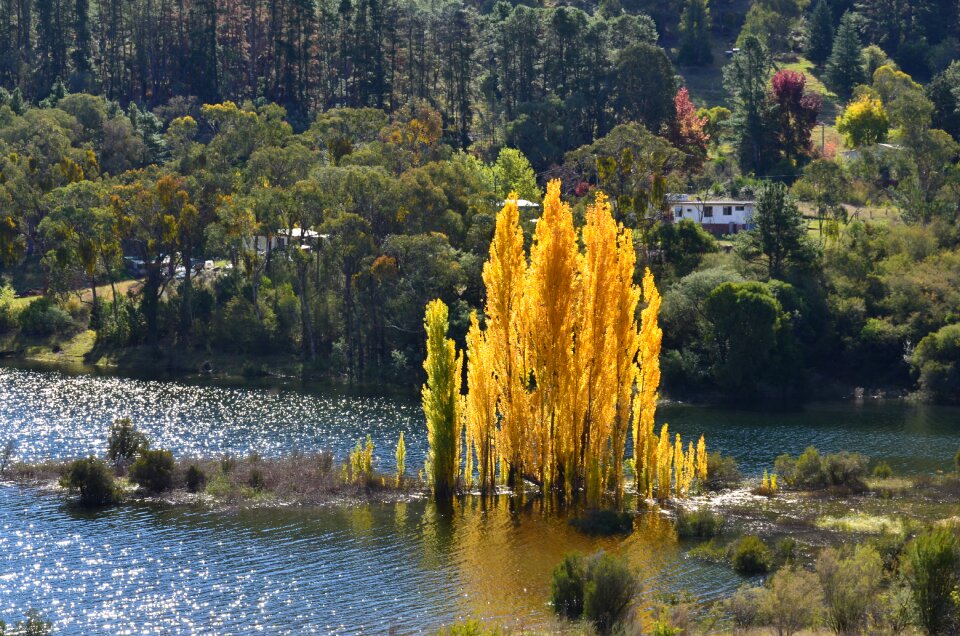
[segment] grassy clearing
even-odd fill
[[[871,534],[901,534],[904,530],[904,525],[901,520],[890,516],[877,516],[861,513],[852,513],[839,517],[825,516],[816,520],[815,524],[818,528],[848,533]]]

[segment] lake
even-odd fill
[[[79,512],[58,495],[7,485],[0,486],[0,619],[17,620],[31,607],[39,608],[65,634],[223,634],[261,631],[268,633],[419,633],[467,616],[479,616],[517,627],[549,626],[552,619],[547,602],[550,572],[566,551],[615,550],[639,570],[646,596],[685,591],[701,599],[727,594],[743,581],[727,568],[687,557],[668,520],[654,511],[638,517],[635,532],[627,538],[589,538],[573,530],[562,516],[535,499],[520,506],[508,496],[485,502],[468,497],[443,510],[428,501],[312,509],[261,509],[221,512],[201,508],[129,505],[92,513]],[[0,366],[0,443],[14,439],[18,459],[35,460],[102,454],[111,420],[128,416],[159,446],[180,455],[263,454],[330,449],[341,457],[367,432],[374,439],[377,468],[390,471],[397,437],[405,432],[408,467],[421,467],[426,451],[424,423],[415,396],[289,385],[227,385],[211,381],[173,382]],[[895,471],[930,472],[948,468],[960,443],[960,409],[894,402],[814,404],[798,413],[760,413],[677,405],[661,407],[657,418],[688,439],[705,433],[709,448],[734,455],[747,474],[759,474],[782,452],[798,453],[811,443],[824,451],[855,450],[888,461]]]

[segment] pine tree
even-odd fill
[[[808,58],[819,66],[823,65],[827,60],[832,50],[834,37],[833,18],[831,10],[827,0],[819,0],[809,20],[808,37],[806,52]]]
[[[855,14],[848,12],[843,17],[834,39],[832,49],[826,68],[826,80],[831,89],[844,99],[849,98],[854,87],[865,82],[864,63],[860,38],[857,30]]]
[[[772,141],[768,114],[767,85],[772,63],[769,53],[757,36],[749,35],[743,41],[740,52],[736,53],[731,62],[723,70],[725,88],[733,95],[734,110],[731,125],[734,135],[741,168],[744,172],[751,171],[761,172],[772,163],[776,153],[771,152]]]
[[[450,497],[456,488],[459,469],[462,403],[460,392],[463,358],[462,354],[457,354],[454,341],[447,338],[448,322],[448,307],[439,299],[427,304],[424,322],[427,338],[427,355],[424,365],[427,375],[427,382],[422,389],[422,400],[428,428],[429,447],[427,472],[432,482],[435,495],[439,498]]]
[[[680,22],[681,36],[681,42],[678,54],[678,62],[683,65],[704,66],[712,63],[713,57],[710,40],[710,21],[709,0],[687,0]]]

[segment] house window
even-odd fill
[[[723,206],[723,212],[722,212],[724,216],[731,216],[733,210],[732,206]]]
[[[737,205],[739,206],[735,206],[736,211],[743,211],[745,210],[745,206],[741,205]]]
[[[683,213],[682,208],[676,208],[676,216],[679,218],[683,218]]]
[[[703,211],[703,216],[706,217],[712,217],[713,215],[713,207],[711,206],[704,206]]]

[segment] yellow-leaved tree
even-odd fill
[[[439,420],[435,413],[457,408],[454,395],[428,410],[428,387],[459,364],[452,342],[446,341],[446,307],[440,315],[435,301],[427,306],[428,352],[428,386],[424,390],[424,406],[431,435],[431,464],[435,490],[453,488],[463,464],[464,481],[469,487],[476,471],[482,493],[493,492],[499,479],[520,492],[524,479],[549,490],[584,497],[590,506],[609,496],[619,505],[624,489],[624,461],[628,437],[632,434],[636,491],[641,497],[662,499],[687,496],[695,480],[706,481],[706,445],[702,436],[696,448],[691,441],[686,452],[679,434],[671,441],[666,424],[657,436],[654,427],[660,377],[659,357],[663,333],[657,323],[661,300],[650,270],[645,271],[641,287],[634,282],[636,259],[632,232],[615,221],[606,197],[598,192],[578,235],[569,206],[560,201],[560,181],[550,181],[527,261],[515,194],[510,196],[498,215],[488,260],[482,270],[486,293],[483,321],[473,313],[467,337],[467,392],[464,401],[466,459],[461,463],[459,448],[435,433]],[[440,448],[446,457],[456,457],[455,469],[444,463],[442,480],[438,475]]]

